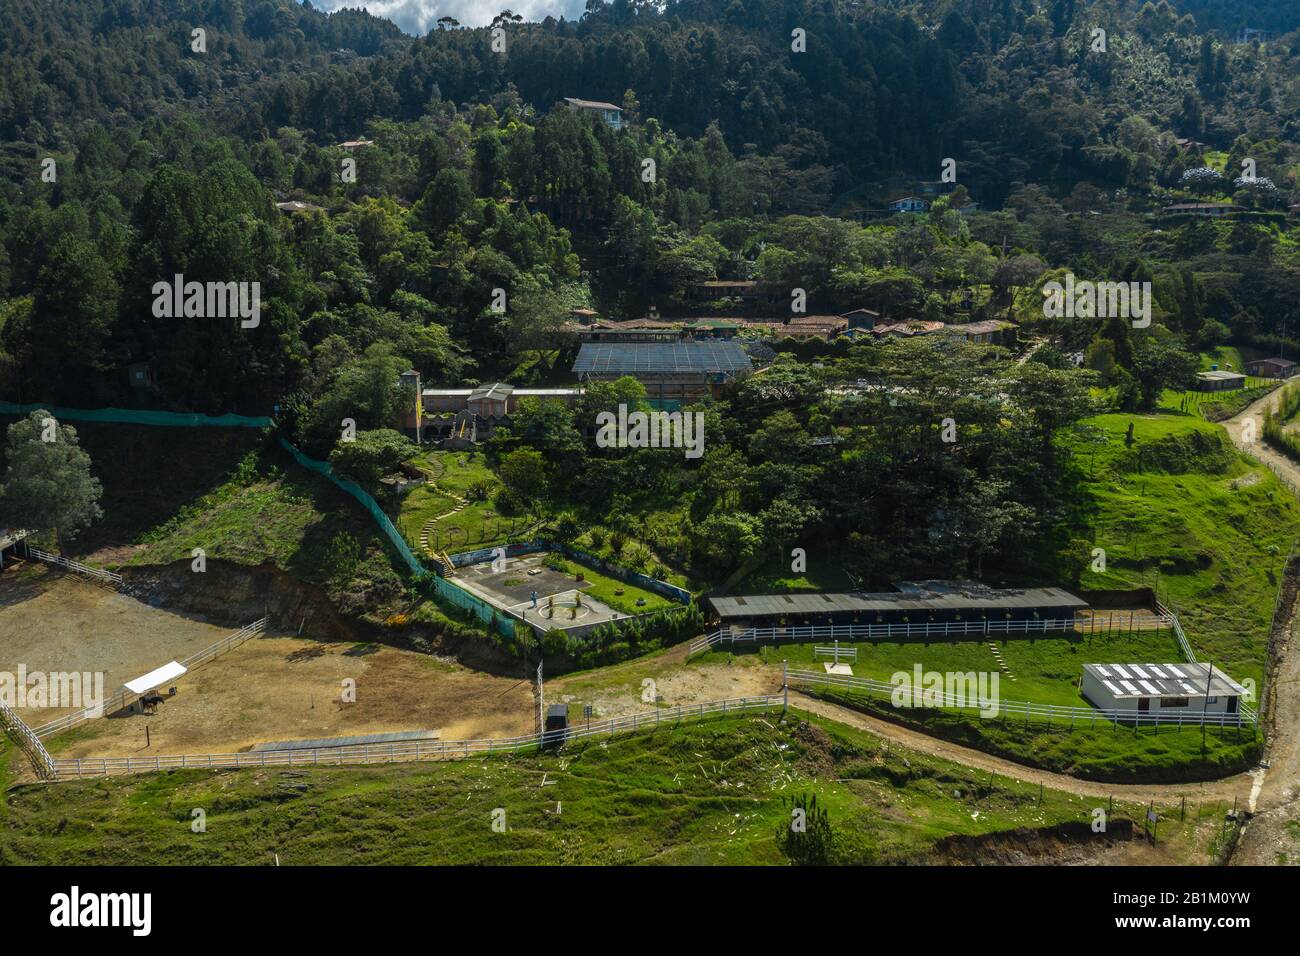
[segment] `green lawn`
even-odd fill
[[[911,673],[918,663],[925,671],[999,674],[999,692],[1002,699],[1060,705],[1089,706],[1077,689],[1083,663],[1140,662],[1176,662],[1182,659],[1176,640],[1168,631],[1122,634],[996,639],[997,646],[1014,680],[1001,670],[988,644],[982,641],[840,643],[841,649],[857,648],[857,662],[850,662],[854,676],[887,681],[897,672]],[[792,667],[822,670],[822,660],[813,661],[813,644],[763,645],[758,652],[765,662],[776,665],[787,659]],[[699,658],[706,662],[716,658],[719,652]],[[830,641],[818,641],[819,646],[830,646]]]
[[[787,861],[777,838],[789,828],[789,797],[810,794],[828,811],[833,834],[831,860],[838,863],[924,862],[939,839],[1090,820],[1094,802],[1039,788],[885,745],[868,734],[795,712],[787,722],[777,712],[766,718],[717,719],[567,747],[562,754],[501,756],[448,763],[261,771],[181,771],[17,788],[3,795],[7,826],[0,833],[0,864],[137,865],[272,864],[276,853],[282,864],[780,864]],[[1204,863],[1217,847],[1195,825],[1197,817],[1226,809],[1206,804],[1181,823],[1175,806],[1160,825],[1166,847]],[[1116,802],[1113,818],[1140,819],[1145,807]],[[206,811],[206,833],[190,831],[195,807]],[[504,811],[505,832],[493,831],[493,812]]]
[[[555,555],[547,562],[558,570],[571,575],[580,567],[587,584],[582,590],[597,600],[624,614],[635,615],[682,606],[680,603],[653,592],[604,574],[585,563]],[[638,605],[638,600],[644,600],[646,604]]]

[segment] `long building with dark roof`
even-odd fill
[[[893,592],[801,593],[712,597],[707,599],[723,624],[743,627],[804,624],[883,624],[992,620],[1071,619],[1077,611],[1088,609],[1088,602],[1061,588],[998,589],[972,581],[897,582]]]

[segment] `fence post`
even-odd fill
[[[782,710],[784,715],[788,708],[788,660],[783,660],[782,696]]]

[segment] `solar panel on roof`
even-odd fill
[[[1104,677],[1109,677],[1110,673],[1108,669],[1103,665],[1096,665],[1097,671]]]
[[[1138,696],[1139,692],[1133,684],[1127,680],[1123,680],[1120,682],[1127,692]]]
[[[1148,676],[1146,672],[1141,669],[1138,665],[1131,665],[1130,668],[1137,677],[1141,679],[1146,679]]]
[[[1158,666],[1149,664],[1147,667],[1157,678],[1166,680],[1167,676]]]
[[[1151,695],[1157,695],[1160,693],[1155,686],[1153,686],[1148,680],[1142,680],[1138,682],[1146,692]]]
[[[1168,670],[1178,678],[1183,678],[1186,676],[1176,665],[1168,664],[1170,665],[1165,665]]]
[[[1131,675],[1120,665],[1113,665],[1116,672],[1121,678],[1127,678]]]
[[[1119,688],[1115,686],[1115,684],[1108,680],[1104,680],[1103,683],[1114,696],[1121,696],[1122,694]]]

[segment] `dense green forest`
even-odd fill
[[[1054,341],[1021,366],[994,348],[772,343],[785,356],[710,409],[710,449],[698,467],[593,445],[588,415],[635,392],[596,389],[577,414],[532,408],[488,450],[495,463],[524,450],[544,452],[548,506],[630,515],[659,551],[712,574],[818,526],[850,538],[852,568],[980,568],[1062,520],[1065,471],[1053,437],[1099,408],[1150,409],[1165,387],[1185,384],[1203,351],[1227,344],[1273,350],[1300,333],[1300,251],[1291,206],[1300,201],[1300,11],[1293,2],[1250,11],[1220,2],[970,0],[870,3],[692,0],[663,4],[593,2],[579,21],[505,22],[505,53],[494,52],[490,29],[440,29],[418,39],[357,10],[328,15],[288,0],[88,0],[76,3],[4,0],[0,23],[0,398],[88,407],[118,405],[278,415],[282,430],[312,454],[328,456],[343,417],[368,430],[391,427],[399,400],[396,375],[413,365],[428,383],[563,380],[575,343],[564,327],[575,307],[618,319],[688,308],[689,288],[702,280],[755,278],[807,291],[811,313],[874,309],[888,319],[1014,319],[1026,335]],[[1140,332],[1118,321],[1043,318],[1040,286],[1068,271],[1082,278],[1152,282],[1154,325]],[[260,282],[260,323],[182,321],[157,315],[154,286],[177,275],[202,282]],[[955,160],[956,184],[921,215],[885,216],[885,203],[936,179],[946,158]],[[1160,215],[1165,206],[1191,200],[1233,202],[1241,213],[1223,222]],[[621,104],[623,129],[561,105],[566,96]],[[964,428],[956,453],[934,439],[945,415]],[[807,444],[838,430],[850,445],[828,456]],[[1266,42],[1235,42],[1244,26],[1273,32]],[[668,499],[689,502],[687,518],[655,509]],[[148,368],[149,389],[131,386],[131,366]],[[309,204],[291,215],[275,206],[291,199]],[[505,311],[490,307],[496,289],[509,293]]]

